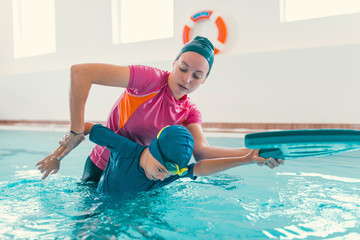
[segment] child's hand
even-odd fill
[[[280,165],[284,164],[284,160],[282,159],[267,158],[265,162],[265,166],[266,165],[270,168],[272,169],[279,166]]]
[[[272,169],[279,166],[280,165],[284,164],[284,160],[282,159],[266,158],[266,159],[259,156],[259,150],[254,150],[252,154],[252,161],[257,163],[257,164],[261,166],[266,165],[270,168]]]
[[[60,167],[60,161],[58,160],[58,156],[64,151],[66,147],[64,146],[59,146],[53,153],[49,155],[45,158],[37,163],[36,165],[42,174],[43,172],[44,174],[42,180],[46,179],[50,173],[53,174],[57,173]]]

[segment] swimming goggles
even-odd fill
[[[170,173],[180,175],[178,176],[183,176],[187,174],[188,170],[188,168],[184,168],[180,169],[178,165],[173,161],[166,157],[164,153],[162,151],[159,142],[159,137],[161,133],[164,128],[159,132],[159,133],[157,136],[157,141],[156,141],[158,149],[162,158],[164,162],[164,164],[166,168]]]

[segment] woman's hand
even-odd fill
[[[60,146],[51,154],[49,155],[45,158],[37,163],[36,165],[41,172],[42,173],[46,172],[45,173],[42,178],[43,180],[47,178],[50,173],[53,174],[57,173],[60,167],[60,160],[65,157],[68,153],[82,142],[85,138],[84,136],[90,133],[91,129],[95,123],[90,122],[86,122],[84,125],[84,132],[77,134],[70,131],[64,135],[63,139],[59,141]]]
[[[65,147],[61,154],[58,155],[57,159],[60,160],[64,158],[67,154],[81,143],[85,138],[85,132],[80,133],[78,134],[71,131],[69,131],[64,135],[63,139],[59,141],[59,143],[60,145]]]
[[[72,131],[70,131],[64,135],[63,139],[59,141],[59,144],[62,146],[66,147],[60,155],[59,153],[58,160],[59,160],[63,159],[69,152],[75,148],[84,140],[85,140],[85,135],[89,134],[93,125],[95,125],[95,123],[90,122],[86,122],[84,125],[84,131],[81,133],[75,133]]]
[[[46,179],[50,173],[53,174],[57,173],[60,167],[60,161],[58,160],[58,156],[64,151],[66,147],[64,146],[59,146],[53,153],[49,155],[45,158],[37,163],[36,165],[42,174],[43,172],[44,174],[42,180]]]

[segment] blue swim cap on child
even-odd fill
[[[165,167],[165,161],[162,157],[160,152],[158,146],[160,147],[162,152],[165,156],[167,158],[178,165],[180,169],[186,167],[188,164],[192,155],[193,150],[194,142],[193,138],[191,134],[185,127],[177,125],[172,125],[164,128],[159,132],[158,136],[154,138],[149,147],[149,150],[153,157],[159,161]]]
[[[207,61],[209,65],[209,71],[207,75],[209,74],[213,64],[214,58],[214,47],[212,43],[206,38],[201,36],[196,36],[194,39],[185,44],[183,48],[180,51],[176,58],[176,60],[185,52],[186,52],[190,51],[195,52],[203,56]]]

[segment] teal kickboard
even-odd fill
[[[265,132],[253,133],[245,135],[245,146],[250,149],[260,149],[260,156],[265,158],[274,157],[272,158],[292,159],[309,157],[330,155],[346,151],[350,151],[360,149],[360,131],[348,129],[306,129],[302,130],[269,131]]]

